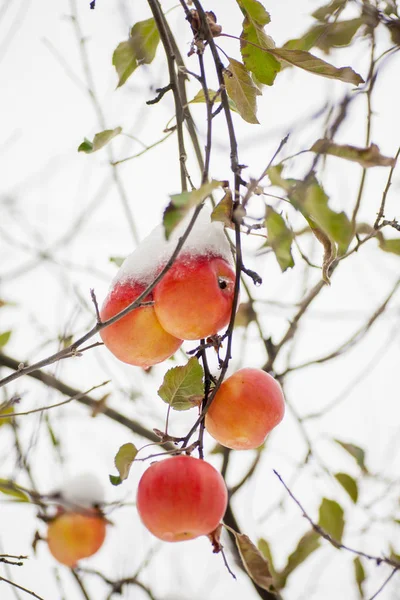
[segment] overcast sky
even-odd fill
[[[80,143],[104,128],[122,127],[124,133],[110,145],[114,161],[123,159],[160,140],[174,115],[172,94],[154,106],[145,105],[168,80],[161,47],[153,64],[138,70],[121,89],[116,89],[117,77],[111,62],[112,52],[136,21],[151,16],[146,2],[96,0],[96,10],[89,10],[89,1],[0,0],[0,258],[0,298],[11,304],[0,310],[0,331],[13,330],[6,352],[21,362],[38,360],[58,349],[60,336],[81,335],[94,324],[89,291],[93,287],[101,302],[117,269],[109,257],[124,257],[159,223],[170,194],[179,192],[178,154],[174,135],[142,156],[118,167],[118,186],[113,178],[107,148],[92,156],[76,152]],[[278,566],[282,566],[307,526],[297,507],[285,497],[284,511],[269,512],[286,494],[271,469],[277,469],[288,482],[297,473],[295,493],[315,518],[323,495],[341,502],[347,511],[346,542],[373,554],[388,553],[388,540],[394,540],[393,525],[376,524],[364,537],[359,534],[372,515],[353,504],[321,465],[358,476],[357,465],[332,441],[334,437],[366,447],[369,471],[391,479],[399,470],[399,411],[397,385],[399,358],[399,298],[395,296],[389,310],[358,347],[329,364],[296,371],[287,378],[286,394],[300,416],[315,412],[338,399],[340,403],[319,419],[306,421],[304,426],[317,451],[300,474],[297,461],[307,452],[304,434],[291,410],[270,440],[258,471],[236,497],[234,505],[241,527],[255,541],[262,536],[271,541]],[[159,600],[255,599],[252,586],[236,566],[237,583],[230,578],[219,556],[212,556],[207,539],[172,546],[154,541],[143,528],[132,505],[137,482],[146,465],[140,463],[124,486],[114,490],[107,481],[117,449],[128,440],[142,445],[144,441],[103,417],[89,420],[87,410],[72,404],[51,415],[51,426],[62,441],[61,456],[53,449],[44,417],[32,416],[21,427],[21,443],[29,455],[37,485],[43,493],[58,486],[66,477],[83,472],[95,473],[104,486],[107,501],[126,500],[127,505],[109,516],[115,522],[101,551],[88,564],[115,578],[132,575],[151,550],[155,554],[142,576]],[[288,68],[259,100],[259,125],[249,125],[234,115],[240,162],[246,165],[245,178],[260,175],[284,135],[292,133],[281,157],[306,149],[321,135],[326,114],[317,115],[324,105],[356,91],[349,85]],[[293,366],[334,350],[363,324],[388,294],[399,274],[398,256],[380,254],[374,240],[343,264],[302,322],[301,332],[290,359]],[[150,374],[117,362],[103,347],[47,369],[81,391],[110,379],[112,383],[92,396],[110,392],[110,404],[150,428],[164,426],[165,407],[156,396],[166,365],[156,366]],[[297,253],[295,268],[282,275],[273,256],[257,253],[261,240],[244,238],[245,265],[261,274],[265,283],[253,293],[266,306],[261,315],[262,327],[275,340],[283,334],[303,291],[319,280],[321,271],[308,269]],[[325,545],[289,581],[285,600],[358,598],[353,582],[352,558]],[[394,156],[400,141],[400,104],[399,59],[394,57],[384,65],[374,93],[372,139],[385,155]],[[5,503],[0,506],[0,553],[32,555],[30,545],[35,529],[45,530],[33,507]],[[265,2],[271,14],[270,34],[279,45],[305,31],[313,19],[308,14],[320,4],[314,0]],[[55,563],[42,543],[36,556],[6,575],[49,600],[61,597],[54,573]],[[362,167],[328,159],[322,182],[336,211],[353,205]],[[232,366],[263,366],[266,357],[255,326],[237,331]],[[368,173],[366,192],[360,211],[360,220],[373,224],[389,170],[376,168]],[[20,393],[24,410],[63,399],[27,377],[9,386],[6,394]],[[340,130],[337,142],[364,145],[366,100],[361,93],[352,105],[346,125]],[[211,177],[230,180],[228,136],[223,119],[215,121],[215,141]],[[0,478],[13,477],[22,484],[28,484],[15,462],[12,431],[0,428]],[[368,68],[368,42],[359,39],[354,47],[327,57],[338,66],[352,65],[365,79]],[[241,14],[233,0],[211,3],[225,31],[240,35]],[[174,2],[162,2],[184,55],[189,51],[190,31]],[[96,104],[91,100],[78,38],[70,16],[76,8],[79,27],[86,42]],[[236,453],[227,483],[236,483],[252,461],[252,453]],[[400,174],[395,172],[385,211],[388,219],[398,217]],[[308,154],[288,163],[288,177],[302,177],[312,162]],[[383,493],[384,487],[363,481],[362,507]],[[184,431],[193,423],[193,413],[173,414],[172,431]],[[80,598],[74,581],[60,569],[66,599]],[[203,145],[205,129],[205,106],[192,107]],[[371,565],[370,596],[388,573]],[[94,578],[87,581],[92,598],[105,598],[104,587]],[[238,42],[222,39],[218,42],[228,55],[239,58]],[[303,246],[314,262],[321,264],[322,250],[312,241]],[[122,598],[140,600],[147,596],[137,588],[126,588]],[[398,598],[398,580],[381,595],[381,600]],[[190,149],[188,166],[197,186],[201,179]],[[376,507],[375,517],[385,516],[392,505],[384,501]],[[377,38],[377,54],[389,45],[385,31]],[[257,197],[251,205],[252,215],[261,216],[262,202]],[[10,586],[0,590],[2,600],[15,598]],[[195,96],[200,84],[189,83],[189,97]],[[188,58],[188,68],[197,71],[196,57]],[[286,356],[277,363],[280,370],[286,368]],[[220,456],[207,456],[219,468]],[[350,18],[356,8],[350,7],[346,15]]]

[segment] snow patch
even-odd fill
[[[60,492],[62,500],[61,504],[77,506],[83,508],[90,508],[94,505],[103,503],[105,498],[104,489],[97,477],[90,473],[86,473],[77,475],[65,481],[62,486]]]
[[[153,280],[160,268],[164,266],[174,251],[179,240],[185,231],[193,214],[193,209],[173,231],[168,241],[165,238],[164,228],[162,224],[157,226],[124,261],[112,283],[112,287],[117,283],[122,283],[130,280],[148,285]],[[233,266],[233,259],[229,243],[224,232],[223,223],[211,221],[211,210],[207,207],[203,207],[181,251],[179,257],[205,255],[222,257]]]

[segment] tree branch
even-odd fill
[[[49,387],[57,390],[63,394],[70,397],[76,396],[77,401],[92,409],[93,413],[97,411],[114,421],[119,423],[127,428],[134,433],[148,439],[153,442],[159,442],[159,437],[151,431],[144,427],[138,422],[128,418],[117,411],[109,407],[101,405],[99,401],[95,400],[86,394],[82,394],[80,391],[75,389],[53,376],[39,371],[27,373],[32,378],[42,382]],[[17,370],[20,363],[16,360],[0,352],[0,366],[4,366],[15,371]],[[172,450],[174,446],[167,444],[162,445],[165,449]]]
[[[299,501],[294,495],[276,470],[273,471],[283,485],[290,496],[301,510],[304,518],[309,522],[313,529],[333,546],[337,549],[342,549],[374,562],[379,566],[382,563],[392,566],[396,570],[400,570],[400,562],[393,560],[389,558],[372,555],[359,550],[357,550],[341,543],[336,540],[319,525],[312,520]]]

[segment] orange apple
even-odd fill
[[[205,421],[205,426],[210,435],[223,446],[233,449],[251,449],[259,447],[265,440],[268,433],[282,420],[285,410],[284,397],[280,384],[269,374],[259,369],[245,368],[238,371],[226,379],[219,388],[206,414]]]
[[[137,508],[141,519],[146,528],[154,535],[163,541],[174,542],[190,540],[202,535],[207,535],[216,529],[224,515],[227,505],[227,491],[225,483],[220,473],[211,465],[203,460],[185,455],[180,455],[160,461],[150,466],[140,480],[137,495]]]
[[[61,512],[49,523],[47,537],[48,546],[51,553],[58,562],[70,567],[75,567],[79,560],[93,555],[99,550],[103,543],[106,535],[106,519],[96,510],[81,512]]]
[[[186,340],[195,340],[207,337],[216,333],[228,324],[231,314],[234,291],[235,274],[230,265],[226,260],[220,257],[209,255],[184,255],[179,257],[154,290],[155,312],[163,328],[175,337]]]
[[[100,331],[100,335],[105,345],[117,358],[126,363],[145,368],[161,362],[174,354],[183,341],[173,336],[162,327],[152,306],[136,309],[115,323]],[[129,280],[115,283],[104,302],[100,314],[102,322],[114,316],[134,301],[144,290],[148,286]],[[146,296],[146,301],[152,301],[152,295]]]

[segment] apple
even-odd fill
[[[221,257],[212,255],[192,255],[184,254],[179,256],[171,268],[154,289],[155,312],[163,328],[172,335],[178,338],[186,340],[195,340],[207,337],[216,333],[228,324],[231,315],[234,290],[235,274],[227,260]]]
[[[101,330],[100,335],[105,345],[117,358],[126,363],[144,368],[147,368],[163,361],[175,353],[182,343],[181,339],[173,336],[162,327],[152,306],[136,309],[115,323]],[[128,280],[115,283],[104,302],[100,314],[103,322],[114,316],[134,301],[144,290],[147,285]],[[149,294],[144,301],[151,301],[153,295]]]
[[[137,508],[141,519],[146,528],[154,535],[163,541],[174,542],[194,539],[202,535],[207,535],[214,531],[223,517],[227,506],[228,495],[225,483],[220,473],[211,465],[203,460],[185,455],[181,455],[165,459],[150,466],[143,475],[139,483],[137,494]]]
[[[237,450],[258,448],[265,440],[267,435],[283,418],[285,410],[284,396],[280,385],[277,380],[263,370],[252,368],[243,368],[229,377],[222,383],[210,405],[205,417],[205,427],[209,434],[223,446]]]
[[[99,511],[93,509],[82,512],[64,512],[62,509],[49,524],[48,528],[47,539],[49,549],[54,558],[60,563],[70,567],[76,567],[78,561],[82,559],[93,555],[99,550],[103,543],[105,538],[107,521]]]

